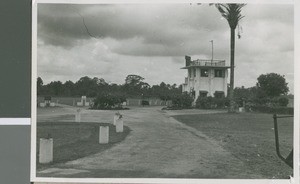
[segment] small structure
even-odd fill
[[[185,56],[186,64],[182,69],[187,69],[187,76],[184,83],[182,85],[182,91],[187,92],[193,95],[195,102],[199,96],[204,97],[208,96],[217,97],[227,96],[227,83],[228,73],[227,69],[231,67],[225,65],[225,60],[206,60],[202,59],[192,60],[190,56]]]
[[[55,102],[51,102],[51,96],[45,96],[44,98],[44,102],[42,102],[38,105],[41,107],[55,107],[56,105],[56,103]]]
[[[119,117],[122,116],[118,111],[117,113],[115,113],[113,120],[113,125],[116,125],[117,119],[121,118]]]
[[[99,144],[107,144],[109,141],[109,126],[100,126],[99,129]]]
[[[81,109],[77,109],[76,111],[75,118],[75,122],[81,122]]]
[[[86,96],[82,96],[81,99],[81,101],[79,102],[77,102],[77,106],[80,106],[87,107],[91,104],[88,102],[87,101],[87,97]]]
[[[44,164],[49,163],[53,161],[53,139],[51,138],[42,138],[40,139],[39,154],[39,163],[40,163]]]

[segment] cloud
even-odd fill
[[[122,84],[127,74],[139,74],[146,78],[147,82],[155,84],[161,81],[180,84],[184,79],[186,71],[180,69],[184,64],[184,55],[190,55],[194,59],[211,59],[211,45],[210,40],[214,40],[214,59],[225,59],[229,66],[230,40],[230,32],[228,24],[221,16],[214,6],[182,4],[151,4],[145,5],[141,4],[107,5],[88,5],[38,4],[38,65],[39,73],[46,81],[57,80],[77,80],[83,75],[94,76]],[[249,87],[255,85],[257,77],[261,74],[275,72],[286,76],[291,90],[293,90],[294,35],[293,30],[293,5],[267,5],[249,4],[241,10],[245,16],[240,23],[239,28],[235,31],[241,33],[242,39],[236,39],[235,69],[235,86],[244,86]]]

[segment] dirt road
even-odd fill
[[[162,111],[157,107],[150,107],[140,108],[140,107],[120,112],[124,115],[124,124],[130,127],[131,131],[124,141],[105,151],[80,159],[61,164],[54,165],[53,167],[38,172],[37,176],[58,177],[83,177],[96,178],[100,177],[109,178],[126,177],[137,178],[235,178],[261,178],[261,176],[256,174],[243,171],[243,162],[235,158],[228,152],[226,151],[216,142],[197,130],[182,124],[171,117],[175,113]],[[104,111],[84,110],[82,117],[83,121],[92,121],[111,122],[114,112],[110,111]],[[43,120],[51,118],[47,113],[42,113],[38,119]],[[76,111],[68,109],[66,112],[71,113]],[[56,112],[55,116],[61,115]],[[63,114],[63,111],[58,111]]]

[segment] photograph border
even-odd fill
[[[229,1],[223,0],[157,0],[153,1],[149,0],[32,0],[32,60],[31,75],[32,79],[31,88],[31,144],[30,178],[31,182],[50,182],[73,183],[204,183],[208,184],[221,182],[227,184],[252,183],[256,184],[268,183],[277,184],[299,183],[299,127],[299,111],[300,107],[299,102],[300,86],[299,88],[300,80],[300,63],[295,61],[300,60],[300,54],[296,54],[300,47],[300,11],[300,2],[297,0],[260,0],[262,1],[240,0]],[[165,3],[174,4],[179,3],[183,4],[190,3],[237,3],[260,4],[290,4],[294,5],[294,140],[294,161],[293,176],[289,179],[179,179],[163,178],[159,179],[153,178],[59,178],[37,177],[36,174],[36,154],[37,116],[37,109],[36,105],[37,99],[37,86],[36,82],[37,74],[37,5],[42,3],[57,4],[146,4]]]

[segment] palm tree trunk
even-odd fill
[[[234,105],[233,93],[234,85],[234,60],[235,44],[235,29],[231,28],[230,30],[231,34],[230,41],[230,82],[229,95],[229,99],[230,103],[229,112],[235,112]]]

